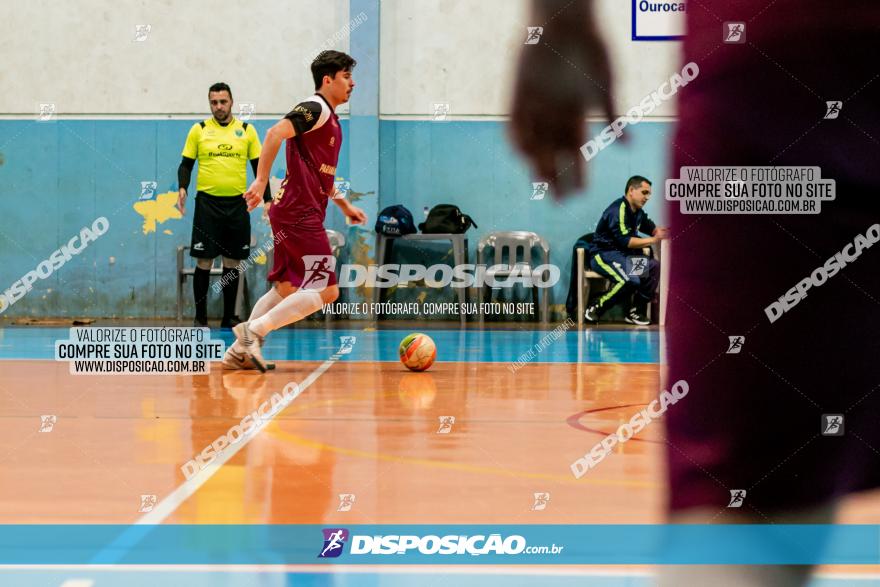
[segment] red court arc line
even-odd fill
[[[613,432],[606,432],[598,429],[590,428],[580,423],[580,419],[586,415],[611,410],[631,407],[644,406],[649,404],[626,404],[585,410],[569,416],[566,420],[567,424],[576,429],[587,432],[599,434],[605,436],[609,434],[613,434]],[[639,438],[634,436],[629,441],[634,441],[658,444],[662,442]]]

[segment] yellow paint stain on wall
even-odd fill
[[[163,233],[167,235],[172,235],[173,233],[170,229],[166,229],[162,231],[164,232]]]
[[[254,258],[254,262],[260,265],[265,265],[267,262],[267,256],[265,252],[261,252],[260,254],[255,257]]]
[[[145,235],[156,231],[156,225],[171,219],[178,219],[183,218],[176,206],[178,196],[178,192],[166,192],[157,195],[155,199],[135,202],[133,205],[134,210],[143,217],[144,221],[142,231]]]

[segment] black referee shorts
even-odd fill
[[[247,258],[250,253],[250,218],[245,200],[239,195],[224,197],[215,196],[199,191],[196,196],[190,253],[191,257],[212,259],[218,256],[239,260]]]

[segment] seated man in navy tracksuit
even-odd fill
[[[651,195],[651,182],[644,177],[636,175],[627,180],[624,196],[614,201],[603,213],[596,228],[590,250],[590,266],[592,270],[608,278],[612,284],[612,288],[586,310],[585,319],[590,322],[597,322],[602,314],[619,301],[628,301],[632,295],[632,304],[625,314],[625,322],[644,326],[650,323],[646,316],[647,305],[653,298],[659,283],[659,262],[643,255],[642,248],[653,245],[666,237],[666,229],[657,227],[643,209]],[[639,233],[651,236],[640,238]]]

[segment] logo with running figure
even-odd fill
[[[349,531],[344,528],[327,528],[322,530],[324,540],[322,549],[317,558],[334,558],[338,557],[342,554],[344,545],[349,537]]]
[[[446,121],[450,113],[450,103],[433,103],[433,109],[432,121]]]
[[[334,193],[331,199],[342,199],[347,198],[350,194],[351,188],[350,181],[342,180],[335,180],[334,183]]]
[[[135,36],[133,40],[135,42],[142,42],[146,41],[150,33],[152,28],[150,24],[135,24]]]
[[[254,117],[256,113],[256,107],[255,103],[240,103],[239,106],[239,119],[243,121],[247,121]]]
[[[737,336],[729,336],[729,347],[726,353],[729,354],[739,354],[742,350],[745,338],[744,336],[739,335]]]
[[[527,27],[527,37],[524,44],[533,45],[538,43],[543,33],[543,27],[538,26],[534,27]]]
[[[156,192],[158,187],[158,182],[154,181],[141,181],[141,194],[138,200],[150,200],[155,199]]]
[[[439,418],[440,424],[436,434],[448,434],[452,432],[452,429],[455,422],[455,416],[440,416]]]
[[[344,354],[350,354],[352,351],[356,342],[356,336],[340,336],[340,347],[337,353],[341,355]]]
[[[153,510],[157,503],[157,496],[153,494],[145,494],[140,496],[141,498],[141,504],[139,508],[139,513],[148,513]]]
[[[735,489],[730,491],[730,501],[727,507],[730,508],[737,508],[741,507],[744,502],[746,496],[747,490]]]
[[[822,429],[821,434],[824,436],[842,436],[844,433],[844,418],[843,414],[822,414]]]
[[[56,112],[56,103],[40,103],[38,106],[38,121],[42,121],[42,122],[54,120]]]
[[[339,494],[339,498],[340,502],[336,511],[343,512],[351,511],[352,508],[356,499],[355,494]]]
[[[633,276],[640,276],[644,274],[647,268],[647,257],[641,256],[629,256],[627,260],[628,269],[627,274]]]
[[[826,101],[826,113],[823,119],[836,119],[839,115],[842,108],[842,101]]]
[[[47,433],[52,431],[57,421],[57,417],[54,415],[41,415],[41,421],[40,425],[39,432],[43,433]]]
[[[729,22],[724,22],[724,35],[723,42],[729,44],[740,44],[745,43],[746,37],[745,22],[736,22],[733,21]]]
[[[531,508],[532,511],[541,511],[546,509],[548,505],[550,498],[550,494],[547,492],[535,492],[534,495],[534,502]]]
[[[305,270],[304,277],[301,288],[309,290],[322,291],[328,286],[331,273],[335,273],[336,258],[331,255],[303,255],[303,262]]]
[[[549,182],[532,182],[532,193],[530,197],[531,200],[543,200],[548,191],[549,187]]]

